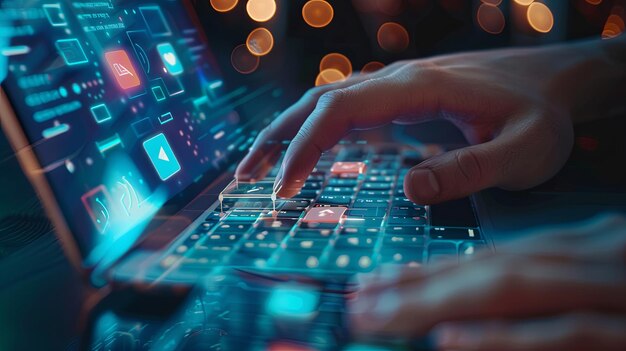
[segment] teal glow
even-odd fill
[[[104,273],[109,266],[130,249],[143,232],[147,225],[166,200],[166,192],[162,189],[150,189],[144,181],[140,171],[127,154],[116,154],[109,159],[107,163],[108,167],[103,174],[102,184],[109,190],[111,199],[108,209],[110,216],[106,231],[102,233],[94,233],[92,236],[95,240],[93,249],[85,261],[88,266],[99,265],[91,278],[98,280],[99,273]]]
[[[279,287],[274,290],[268,298],[266,307],[268,314],[278,317],[295,318],[308,318],[316,311],[319,300],[319,293],[315,291],[305,290],[300,287]]]
[[[72,86],[72,89],[75,94],[80,94],[81,92],[81,87],[76,83],[75,82]]]

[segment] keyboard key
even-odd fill
[[[479,231],[480,230],[468,228],[433,228],[430,232],[430,236],[432,239],[455,240],[482,240]]]
[[[333,223],[335,224],[340,222],[346,210],[346,207],[314,207],[309,210],[301,222],[308,223]]]
[[[275,218],[280,219],[298,219],[304,211],[279,210],[276,211],[266,211],[259,217],[263,220],[270,220]]]
[[[478,225],[473,210],[470,199],[468,198],[462,198],[464,199],[455,200],[435,205],[430,206],[431,225],[435,227],[477,227]]]
[[[234,209],[229,212],[223,217],[222,222],[255,222],[257,218],[261,215],[262,211],[256,210],[246,210]]]
[[[388,226],[384,229],[386,233],[392,235],[420,235],[424,234],[424,229],[420,227],[410,226]]]
[[[337,175],[349,175],[356,174],[356,175],[365,173],[366,169],[366,164],[362,162],[335,162],[331,168],[331,173]]]
[[[392,184],[393,183],[387,182],[367,182],[362,185],[362,189],[367,190],[391,190]]]
[[[373,177],[391,177],[390,180],[385,180],[388,181],[392,181],[392,177],[396,174],[397,170],[398,169],[368,169],[367,174]],[[370,177],[367,177],[368,181],[372,181]]]
[[[313,239],[328,238],[335,232],[331,229],[305,229],[297,228],[294,233],[294,238],[303,239]]]
[[[347,210],[346,215],[349,217],[355,217],[359,218],[370,217],[384,217],[386,213],[387,207],[368,207],[366,208],[352,208]]]
[[[311,252],[301,251],[285,251],[280,254],[275,264],[275,267],[280,268],[303,269],[311,269],[318,268],[320,264],[320,254]]]
[[[356,218],[352,217],[352,218],[348,217],[345,221],[344,223],[346,227],[359,227],[372,228],[372,227],[379,228],[382,223],[383,219],[382,217],[366,218]]]
[[[275,218],[275,219],[270,217],[259,221],[258,226],[259,228],[276,230],[281,231],[288,231],[297,223],[297,219]]]
[[[364,272],[371,271],[374,266],[374,262],[372,258],[372,250],[352,250],[348,251],[338,250],[334,250],[330,255],[328,261],[328,267],[331,269],[337,269],[351,271],[359,271]]]
[[[324,250],[326,246],[328,246],[329,240],[303,239],[298,239],[294,238],[286,241],[286,249],[289,250],[305,251],[310,252],[316,252],[320,254]]]
[[[392,175],[370,175],[365,178],[365,182],[370,183],[375,183],[379,182],[384,183],[389,183],[393,182],[394,178]]]
[[[304,190],[320,190],[321,188],[322,182],[316,181],[309,181],[305,182],[302,188]]]
[[[393,226],[424,226],[428,224],[428,221],[423,217],[407,217],[395,216],[391,216],[388,221],[388,225]]]
[[[322,191],[322,196],[343,195],[352,195],[356,192],[356,188],[344,187],[327,187]]]
[[[214,211],[210,213],[209,214],[205,219],[206,222],[210,222],[212,223],[220,221],[222,219],[223,215],[219,209],[219,207],[218,205],[217,211]]]
[[[249,246],[245,246],[231,256],[229,263],[236,266],[244,266],[265,267],[269,259],[277,249],[273,248],[262,248],[252,245],[255,243],[245,243]]]
[[[389,200],[381,199],[357,199],[352,207],[356,208],[375,207],[384,207],[388,206],[389,202]]]
[[[422,265],[424,258],[424,251],[423,247],[412,247],[410,248],[405,248],[385,249],[381,250],[380,259],[382,263],[386,263],[406,265],[417,267]]]
[[[346,235],[338,238],[335,243],[335,248],[344,250],[347,249],[373,249],[376,243],[376,237],[366,236],[350,235]]]
[[[413,246],[417,246],[424,247],[426,240],[424,236],[408,235],[386,235],[383,240],[383,247],[400,247]]]
[[[344,178],[331,178],[328,183],[328,186],[335,187],[348,187],[352,188],[357,186],[358,182],[356,179]]]
[[[469,260],[475,257],[478,253],[483,252],[490,251],[489,246],[485,242],[481,241],[475,242],[467,242],[463,243],[460,247],[460,259],[463,261]]]
[[[426,210],[424,207],[412,206],[393,206],[390,211],[390,216],[413,217],[424,217],[426,214]]]
[[[344,227],[341,231],[342,236],[343,235],[378,235],[381,231],[379,227]]]
[[[351,196],[329,195],[323,195],[318,199],[317,204],[338,205],[343,205],[348,206],[351,202],[352,198]]]
[[[233,234],[212,234],[207,237],[201,244],[204,246],[221,245],[233,245],[240,240],[244,236],[241,234],[237,234],[231,233]]]
[[[288,211],[303,211],[310,205],[310,201],[306,200],[296,199],[291,199],[289,200],[281,200],[277,202],[277,208],[281,210]]]
[[[274,242],[278,243],[282,242],[284,238],[288,235],[286,231],[264,230],[259,230],[250,236],[249,240],[261,241]]]
[[[316,190],[302,190],[294,196],[294,199],[304,199],[311,200],[315,199],[319,195],[320,191]]]
[[[361,190],[357,195],[357,199],[368,199],[372,198],[374,199],[378,198],[383,199],[388,199],[391,195],[390,191],[380,190]]]
[[[221,223],[223,224],[219,224],[213,233],[216,234],[220,234],[237,233],[242,234],[246,232],[252,225],[251,223]]]

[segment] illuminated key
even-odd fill
[[[331,173],[336,175],[351,174],[361,174],[365,173],[366,168],[366,164],[362,162],[335,162],[331,169]]]
[[[344,213],[345,213],[346,209],[345,207],[314,207],[309,211],[303,219],[302,222],[307,223],[332,223],[332,224],[340,222]]]

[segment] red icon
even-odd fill
[[[362,162],[335,162],[331,169],[331,173],[340,175],[349,174],[361,174],[365,173],[366,168],[366,164]]]
[[[137,72],[125,50],[118,50],[105,53],[105,58],[109,66],[111,72],[115,77],[119,87],[125,90],[139,86],[141,82],[138,76]]]
[[[314,207],[305,216],[302,221],[305,223],[330,223],[332,224],[340,222],[346,210],[346,207]]]

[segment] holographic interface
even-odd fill
[[[95,2],[42,0],[33,1],[2,1],[3,29],[11,39],[8,47],[21,49],[8,51],[8,75],[3,87],[64,213],[73,215],[66,219],[77,240],[86,265],[92,266],[109,256],[114,243],[117,250],[130,245],[164,202],[202,177],[214,177],[220,173],[230,154],[246,150],[253,138],[246,135],[239,116],[229,103],[227,88],[218,71],[205,40],[188,13],[189,3],[177,1],[103,1]]]

